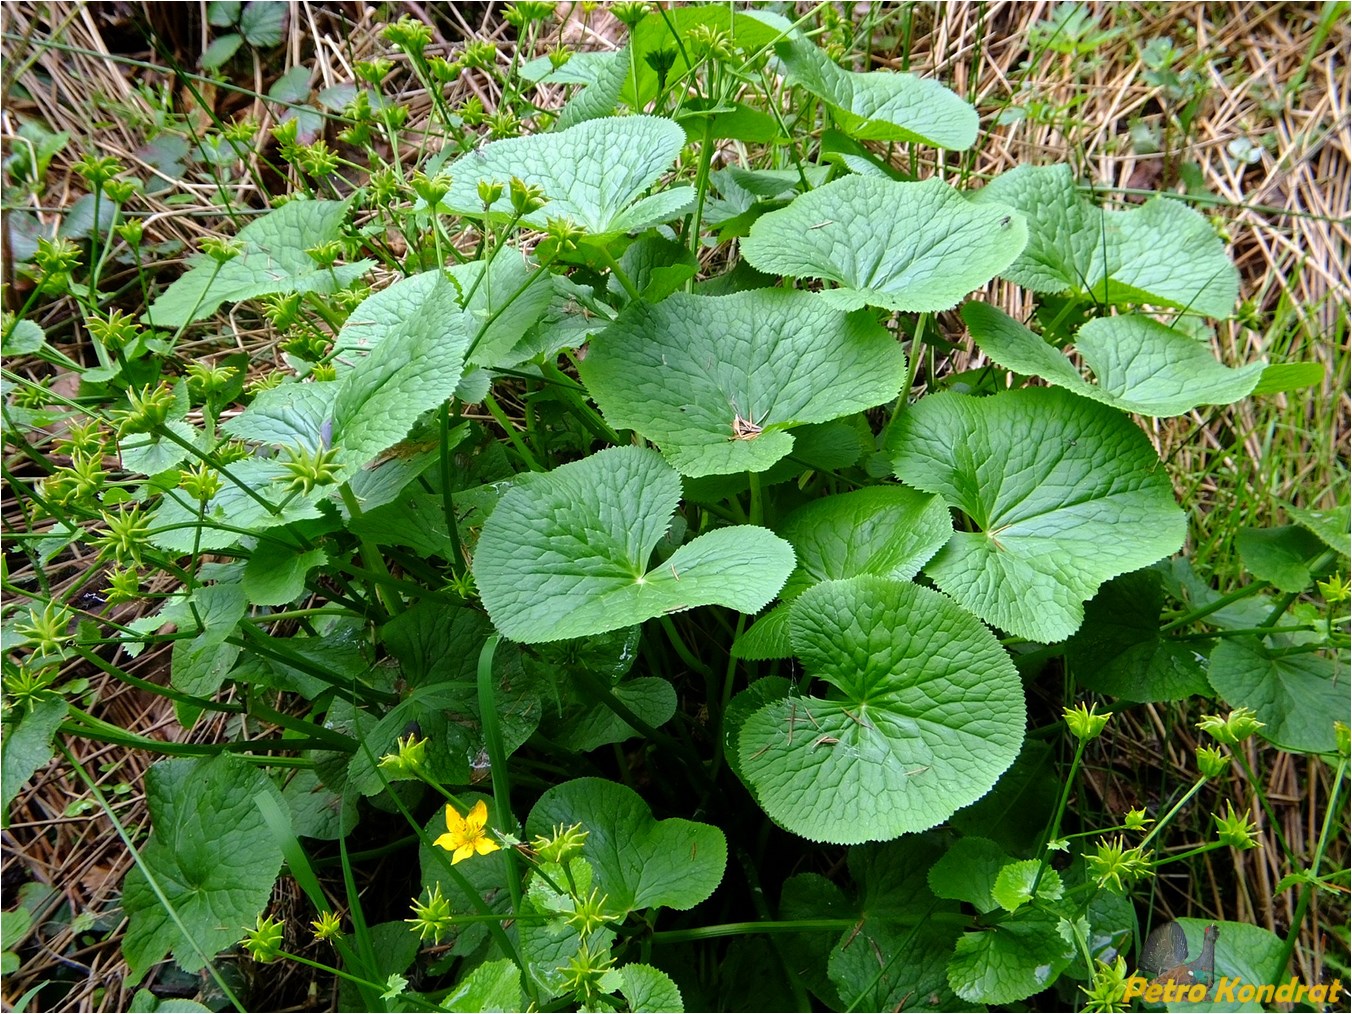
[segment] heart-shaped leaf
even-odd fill
[[[975,530],[957,532],[925,569],[938,586],[993,626],[1030,639],[1051,642],[1069,637],[1083,621],[1083,604],[1108,578],[1149,565],[1181,547],[1185,533],[1185,517],[1174,501],[1170,482],[1146,436],[1119,412],[1054,388],[1010,390],[984,399],[943,392],[923,398],[895,421],[887,437],[897,476],[911,486],[938,494],[969,518]]]
[[[928,828],[987,793],[1015,757],[1023,738],[1024,708],[1021,683],[1004,649],[981,623],[944,596],[912,584],[869,576],[819,584],[803,593],[791,606],[790,627],[794,649],[807,671],[836,688],[832,699],[786,696],[764,705],[746,720],[738,737],[740,769],[764,810],[782,826],[810,840],[847,843],[881,840]]]
[[[321,266],[306,250],[338,239],[348,207],[346,202],[311,200],[293,200],[246,225],[235,238],[243,250],[232,259],[221,263],[203,254],[193,257],[191,269],[171,284],[148,308],[145,319],[155,327],[171,329],[209,316],[224,302],[235,302],[272,293],[299,292],[332,292],[362,276],[373,264],[368,260],[329,268]]]
[[[570,220],[595,238],[642,230],[678,216],[692,200],[694,190],[682,185],[648,197],[640,197],[673,163],[685,142],[685,132],[671,120],[647,115],[591,119],[562,131],[496,140],[460,158],[447,168],[453,181],[440,206],[443,211],[480,217],[485,212],[479,194],[479,182],[501,183],[504,193],[489,209],[490,218],[501,222],[513,218],[508,184],[514,176],[541,189],[548,200],[540,209],[520,217],[520,224],[542,229],[551,217]]]
[[[1029,237],[1026,249],[1001,275],[1033,291],[1082,294],[1103,303],[1144,303],[1174,307],[1214,317],[1229,316],[1238,296],[1239,273],[1226,255],[1225,245],[1205,218],[1175,199],[1158,195],[1137,208],[1119,211],[1101,209],[1079,195],[1069,165],[1040,167],[1022,166],[1000,175],[977,194],[976,202],[992,201],[1017,208],[1027,219]]]
[[[128,871],[123,886],[123,906],[130,921],[122,945],[133,983],[170,950],[183,969],[195,973],[220,950],[236,942],[266,904],[282,863],[282,851],[253,798],[260,792],[272,793],[284,810],[280,795],[260,770],[226,753],[207,759],[159,761],[146,774],[147,801],[155,830],[141,848],[141,864]],[[146,877],[152,876],[179,919],[175,923]]]
[[[905,356],[897,342],[866,314],[846,314],[816,294],[778,290],[756,290],[715,297],[677,293],[657,304],[637,303],[596,339],[579,372],[612,426],[633,430],[656,442],[669,462],[689,476],[763,471],[791,452],[795,442],[786,430],[794,425],[825,422],[894,399],[904,380]]]
[[[1266,726],[1258,731],[1267,740],[1286,750],[1329,754],[1337,748],[1334,721],[1349,722],[1352,717],[1345,670],[1326,657],[1311,653],[1295,654],[1273,649],[1256,637],[1233,637],[1222,640],[1212,652],[1208,677],[1217,694],[1231,707],[1251,707]]]
[[[632,788],[600,778],[579,778],[548,789],[534,806],[526,825],[527,836],[550,835],[555,827],[581,824],[588,835],[581,855],[593,866],[596,887],[608,896],[606,911],[620,914],[658,906],[682,910],[690,909],[710,896],[723,878],[727,855],[726,839],[718,827],[679,818],[655,820],[647,803]]]
[[[1085,608],[1085,622],[1066,646],[1067,669],[1080,685],[1095,692],[1136,702],[1148,702],[1182,700],[1195,695],[1208,695],[1209,687],[1202,657],[1190,643],[1161,635],[1161,613],[1165,599],[1161,574],[1154,570],[1146,569],[1116,577],[1102,586]]]
[[[1063,354],[1027,328],[991,305],[973,302],[964,307],[962,316],[979,347],[996,363],[1018,373],[1040,377],[1054,385],[1127,412],[1154,417],[1179,416],[1201,405],[1227,405],[1250,395],[1264,371],[1264,363],[1255,363],[1232,369],[1218,362],[1204,343],[1143,316],[1127,315],[1097,318],[1086,323],[1076,335],[1075,348],[1096,381],[1089,383]]]
[[[758,611],[779,591],[795,563],[790,546],[768,530],[750,525],[713,530],[680,547],[668,560],[649,571],[649,559],[669,523],[680,497],[680,478],[655,451],[630,446],[612,448],[519,483],[507,492],[484,524],[474,557],[473,574],[490,617],[504,635],[519,641],[540,642],[593,635],[699,605],[720,604],[749,614]]]
[[[1013,263],[1028,241],[1022,214],[996,203],[974,204],[942,181],[905,182],[851,175],[801,195],[787,207],[759,217],[741,247],[746,260],[761,271],[795,277],[817,277],[838,283],[842,288],[825,290],[821,296],[848,310],[870,305],[906,311],[937,311],[950,308]]]
[[[1280,591],[1297,594],[1308,588],[1313,580],[1311,566],[1325,551],[1326,543],[1304,525],[1267,528],[1242,528],[1237,535],[1234,543],[1247,570],[1256,577],[1270,583]]]
[[[954,150],[969,149],[976,140],[979,123],[975,108],[938,82],[905,73],[886,71],[855,73],[840,68],[813,42],[800,38],[779,43],[775,50],[791,83],[803,87],[831,105],[838,125],[847,133],[860,140],[917,142]]]

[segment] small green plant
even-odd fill
[[[1182,556],[1190,520],[1142,424],[1317,382],[1301,363],[1221,363],[1206,338],[1237,306],[1240,277],[1209,219],[1165,194],[1123,209],[1086,197],[1069,165],[1021,165],[977,187],[900,176],[881,148],[965,153],[979,138],[978,110],[937,81],[899,72],[846,70],[795,24],[764,10],[611,8],[629,30],[626,49],[517,63],[482,42],[436,56],[430,28],[406,16],[383,31],[392,51],[319,105],[345,108],[340,149],[305,130],[323,123],[305,68],[269,93],[293,112],[272,134],[293,188],[234,232],[206,237],[182,273],[132,314],[102,289],[110,239],[39,241],[30,258],[34,303],[75,300],[98,365],[62,361],[26,313],[5,321],[5,345],[79,373],[88,397],[69,397],[7,368],[6,440],[45,474],[5,476],[24,506],[13,539],[38,569],[70,547],[99,563],[76,589],[4,587],[29,601],[6,617],[6,794],[60,751],[136,857],[122,888],[123,952],[134,986],[169,956],[244,1009],[215,956],[239,944],[252,964],[291,961],[341,979],[345,1004],[368,1010],[669,1009],[707,1006],[734,972],[693,972],[723,937],[775,970],[786,1003],[846,1010],[1050,1002],[1121,1010],[1141,897],[1163,868],[1256,843],[1254,799],[1222,798],[1217,781],[1251,737],[1330,761],[1336,801],[1346,774],[1348,700],[1335,676],[1347,645],[1348,509],[1288,509],[1289,527],[1244,530],[1235,544],[1251,580],[1219,593]],[[1167,804],[1091,820],[1071,796],[1111,707],[1218,697],[1231,711],[1202,721],[1208,739]],[[151,740],[103,722],[60,667],[74,659],[169,703],[185,731],[214,715],[232,732],[224,744]],[[136,839],[62,741],[69,736],[163,754],[144,779],[152,831]],[[1222,920],[1215,970],[1285,977],[1299,921],[1286,938]],[[222,68],[235,47],[280,42],[280,7],[216,3],[210,67]],[[266,373],[246,354],[204,358],[194,351],[225,313],[246,315],[276,336]],[[1114,39],[1078,5],[1062,5],[1035,36],[1042,47],[1077,58]],[[430,94],[435,141],[407,138],[408,112],[381,91],[396,59]],[[980,379],[945,370],[937,316],[961,305],[960,321],[989,365]],[[80,173],[133,250],[120,165],[87,157]],[[358,885],[357,827],[368,855],[398,856],[397,905],[381,904]],[[1336,886],[1321,854],[1280,847],[1305,897]],[[448,104],[444,89],[465,73],[502,86],[499,107]],[[1021,289],[1033,312],[1021,321],[972,295],[997,278]],[[284,868],[314,911],[289,922],[268,905]],[[167,686],[134,674],[124,657],[168,641]],[[524,98],[532,80],[574,88],[553,122]],[[547,37],[548,5],[516,3],[507,22],[532,41]],[[1071,703],[1059,720],[1030,734],[1031,686]],[[1159,89],[1198,89],[1156,46],[1145,63]],[[1205,839],[1181,818],[1194,799],[1214,817]],[[139,617],[114,611],[153,583],[158,599]],[[720,143],[765,153],[715,169]],[[306,923],[328,961],[289,943]],[[44,449],[38,428],[60,418],[64,436]],[[1203,921],[1178,921],[1195,953]]]

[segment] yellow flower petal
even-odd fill
[[[484,800],[480,799],[471,810],[465,819],[465,824],[470,836],[474,836],[480,834],[487,821],[487,809]]]
[[[475,854],[474,846],[471,842],[466,842],[458,847],[455,851],[452,858],[452,866],[465,859],[469,858]]]
[[[477,838],[474,844],[475,849],[478,854],[483,855],[500,849],[500,846],[494,841],[486,836]]]
[[[442,848],[448,851],[454,850],[457,846],[457,840],[449,833],[445,833],[440,836],[434,841],[434,845]]]
[[[466,822],[448,802],[446,809],[446,822],[448,832],[455,835],[464,835],[466,828]]]

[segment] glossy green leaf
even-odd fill
[[[926,886],[926,871],[936,860],[940,847],[937,839],[929,836],[907,836],[893,842],[852,848],[848,855],[849,870],[858,890],[854,905],[857,924],[841,933],[829,953],[828,972],[845,1009],[876,1011],[903,1009],[962,1010],[946,981],[946,967],[959,929],[954,923],[957,905],[935,898]]]
[[[973,835],[958,839],[929,870],[927,880],[929,887],[937,897],[970,903],[982,913],[994,911],[999,905],[994,894],[996,882],[1001,872],[1012,860],[1005,850],[989,839]]]
[[[474,1013],[491,1011],[506,1011],[524,1009],[527,1005],[523,999],[519,968],[511,959],[498,959],[478,965],[448,994],[439,1003],[444,1011]]]
[[[474,556],[474,577],[489,615],[502,634],[519,641],[537,642],[587,636],[640,623],[647,619],[701,605],[718,604],[751,614],[759,610],[777,593],[794,565],[790,545],[763,528],[740,526],[713,530],[680,547],[667,561],[649,570],[649,560],[669,523],[680,497],[680,479],[654,450],[618,446],[531,478],[509,489],[485,523]]]
[[[596,238],[646,229],[680,215],[693,198],[693,189],[681,185],[644,198],[642,194],[672,165],[685,142],[684,131],[671,120],[645,115],[592,119],[561,131],[493,141],[460,158],[447,168],[453,182],[441,204],[442,211],[481,217],[484,211],[477,187],[482,180],[503,184],[503,194],[490,209],[490,218],[500,222],[513,218],[508,185],[514,176],[542,189],[548,201],[539,210],[521,217],[520,224],[542,229],[550,218],[568,219]]]
[[[889,71],[854,73],[838,67],[814,42],[799,38],[777,44],[776,51],[791,84],[803,87],[831,105],[837,124],[847,133],[860,140],[916,142],[954,150],[966,150],[976,142],[979,124],[975,108],[935,80]]]
[[[617,971],[622,981],[619,990],[627,1002],[627,1010],[635,1012],[656,1012],[660,1014],[682,1014],[685,1009],[680,990],[676,984],[665,972],[646,964],[630,963],[620,967]]]
[[[976,202],[991,201],[1016,208],[1027,217],[1029,239],[1025,250],[1001,276],[1036,292],[1081,294],[1103,304],[1140,303],[1173,307],[1212,317],[1229,317],[1238,296],[1238,272],[1227,256],[1225,246],[1206,218],[1171,197],[1159,196],[1129,210],[1104,210],[1079,195],[1069,165],[1022,166],[1000,175],[977,194]]]
[[[28,355],[36,352],[45,344],[45,332],[36,322],[26,319],[15,319],[4,333],[0,351],[6,356]]]
[[[1009,658],[990,632],[968,613],[930,589],[883,578],[868,576],[816,585],[793,602],[789,621],[794,649],[809,674],[830,683],[836,691],[830,699],[790,696],[769,702],[745,721],[738,738],[739,768],[765,811],[785,828],[809,840],[845,843],[883,840],[928,828],[985,794],[1014,759],[1023,737],[1024,707],[1021,684]]]
[[[1286,510],[1292,519],[1314,534],[1329,547],[1345,558],[1352,557],[1352,508],[1346,504],[1332,510],[1312,510],[1290,507]]]
[[[192,258],[190,270],[172,283],[148,308],[145,319],[155,327],[171,329],[210,316],[223,302],[235,302],[273,293],[304,292],[329,293],[356,280],[373,265],[369,260],[327,268],[321,267],[305,250],[339,239],[348,208],[347,202],[315,200],[293,200],[245,225],[236,238],[243,247],[242,253],[222,265],[203,253]]]
[[[182,554],[226,548],[236,543],[243,533],[258,532],[295,521],[316,518],[321,513],[317,503],[327,492],[321,488],[308,495],[289,495],[285,486],[291,477],[279,461],[253,458],[229,465],[231,475],[240,485],[227,481],[202,511],[181,492],[168,493],[155,512],[151,538],[153,545]],[[243,491],[242,486],[248,487],[263,499],[263,505]]]
[[[726,34],[730,44],[749,54],[764,50],[791,31],[791,23],[781,16],[766,10],[736,10],[720,4],[695,4],[650,12],[632,30],[621,99],[633,110],[643,109],[658,96],[661,83],[657,72],[648,59],[661,51],[670,58],[670,68],[666,75],[667,87],[676,86],[692,69],[690,59],[694,54],[691,33],[699,26]]]
[[[329,560],[325,551],[318,548],[302,551],[274,542],[265,542],[256,548],[246,564],[242,581],[242,587],[250,602],[256,605],[278,606],[293,602],[305,591],[305,578],[312,569],[322,566]]]
[[[282,862],[282,851],[253,799],[260,792],[277,793],[263,771],[227,753],[209,759],[159,761],[145,776],[147,802],[154,830],[140,849],[141,865],[129,869],[123,884],[122,904],[129,921],[121,946],[134,983],[170,950],[184,971],[196,972],[217,952],[237,942],[268,901]],[[149,885],[142,867],[152,875],[192,938],[182,935]]]
[[[175,688],[193,696],[210,697],[218,690],[241,650],[241,646],[227,641],[246,612],[249,600],[239,584],[216,584],[199,587],[191,593],[191,602],[201,622],[201,631],[194,636],[175,640],[171,652],[171,682]]]
[[[1013,634],[1045,642],[1060,641],[1076,631],[1084,617],[1083,604],[1107,578],[1145,566],[1179,549],[1185,535],[1185,516],[1174,501],[1171,484],[1146,436],[1120,413],[1054,388],[1010,390],[984,399],[942,392],[922,399],[894,422],[887,441],[899,479],[916,488],[938,493],[970,519],[974,530],[957,532],[925,569],[937,585],[987,622]]]
[[[641,734],[622,717],[607,706],[605,702],[597,702],[565,713],[552,731],[551,739],[567,751],[586,752],[608,744],[622,742]],[[675,714],[678,702],[676,693],[670,682],[658,677],[638,677],[616,685],[610,690],[616,699],[646,724],[655,728],[665,724]]]
[[[288,5],[262,0],[252,0],[244,6],[237,25],[251,46],[263,48],[279,45],[284,38],[288,11]]]
[[[47,764],[54,755],[53,737],[67,713],[67,703],[63,697],[51,697],[38,703],[13,725],[7,726],[0,744],[0,823],[8,827],[10,805],[34,773]]]
[[[957,995],[973,1003],[1006,1004],[1024,999],[1050,986],[1076,956],[1074,937],[1064,919],[1030,906],[992,927],[965,933],[959,938],[948,971],[949,984]]]
[[[991,889],[992,899],[1007,912],[1013,912],[1037,898],[1044,901],[1057,901],[1064,895],[1064,885],[1058,873],[1038,860],[1023,860],[1006,864],[999,872]]]
[[[908,582],[951,537],[952,527],[946,505],[940,497],[896,485],[870,487],[813,501],[788,515],[778,531],[793,546],[799,563],[784,586],[781,597],[788,601],[817,583],[869,574]]]
[[[1228,405],[1251,394],[1265,368],[1261,362],[1231,369],[1217,361],[1207,345],[1188,335],[1136,314],[1092,319],[1079,330],[1074,346],[1094,379],[1092,383],[1054,346],[995,307],[972,301],[962,311],[975,343],[996,363],[1017,373],[1039,377],[1054,385],[1127,412],[1154,417],[1178,416],[1202,405]]]
[[[404,308],[404,314],[367,354],[339,379],[333,403],[332,443],[340,451],[340,460],[354,468],[367,464],[377,455],[402,439],[421,415],[450,399],[460,380],[469,339],[452,284],[438,275],[421,292],[414,292]],[[363,312],[360,304],[353,312],[356,316]]]
[[[325,421],[331,419],[333,402],[339,387],[335,381],[286,383],[261,391],[241,414],[225,420],[221,428],[229,435],[248,441],[314,452],[324,445],[323,430]]]
[[[1206,671],[1195,642],[1179,641],[1161,634],[1161,612],[1166,602],[1160,573],[1146,569],[1117,577],[1103,585],[1085,608],[1085,622],[1067,644],[1067,669],[1080,685],[1098,693],[1134,702],[1176,701],[1210,693]]]
[[[496,367],[515,365],[530,356],[513,356],[512,351],[531,327],[537,323],[554,297],[548,271],[532,275],[535,265],[520,256],[505,253],[493,259],[485,274],[485,261],[472,261],[445,269],[454,280],[452,295],[463,320],[447,328],[446,341],[460,342],[459,333],[464,333],[469,364]],[[340,377],[364,354],[373,351],[411,318],[422,314],[427,300],[437,292],[442,271],[433,269],[399,281],[366,299],[348,318],[335,341],[335,361]]]
[[[727,855],[726,839],[717,827],[680,818],[654,819],[648,805],[637,793],[621,784],[597,778],[580,778],[557,785],[543,793],[526,822],[526,836],[548,835],[556,825],[570,826],[579,822],[589,833],[581,854],[593,867],[596,887],[608,896],[607,912],[623,913],[662,906],[686,911],[708,898],[723,878]]]
[[[1300,390],[1320,385],[1325,375],[1323,364],[1306,362],[1300,363],[1280,363],[1268,365],[1251,393],[1256,396]]]
[[[905,356],[893,338],[865,314],[845,314],[814,293],[755,290],[716,298],[678,293],[656,304],[634,305],[597,339],[580,368],[582,378],[613,427],[635,430],[656,443],[674,467],[689,476],[763,471],[791,452],[795,439],[786,431],[795,425],[825,422],[894,399],[904,380]]]
[[[1250,707],[1265,725],[1258,733],[1280,748],[1299,752],[1330,753],[1336,749],[1334,721],[1352,722],[1345,667],[1312,652],[1295,654],[1272,648],[1256,637],[1232,637],[1222,640],[1212,652],[1208,677],[1217,694],[1231,707]]]
[[[1246,568],[1254,577],[1270,583],[1280,591],[1297,594],[1309,588],[1314,578],[1309,567],[1325,551],[1325,542],[1305,527],[1292,525],[1272,528],[1242,528],[1235,538],[1235,546]]]
[[[851,175],[797,197],[788,207],[759,217],[742,245],[742,254],[756,269],[775,274],[826,279],[841,287],[825,290],[821,297],[847,310],[869,305],[904,311],[936,311],[948,309],[1013,263],[1028,239],[1022,214],[992,201],[977,205],[940,180],[905,182]]]
[[[780,594],[785,603],[816,583],[870,574],[908,581],[952,536],[952,526],[943,499],[899,486],[877,486],[832,496],[804,505],[785,519],[778,532],[793,545],[798,563]],[[783,604],[765,614],[734,643],[733,656],[748,659],[784,658],[793,654],[789,637],[787,604]]]

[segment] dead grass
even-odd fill
[[[1318,360],[1327,366],[1324,387],[1156,424],[1153,433],[1181,491],[1224,529],[1281,519],[1282,503],[1329,507],[1346,491],[1349,418],[1347,329],[1350,186],[1348,19],[1339,16],[1322,36],[1319,3],[1089,4],[1103,28],[1122,32],[1086,58],[1048,54],[1027,64],[1029,26],[1050,16],[1053,3],[999,1],[985,4],[897,5],[884,16],[880,37],[906,13],[914,18],[908,53],[879,48],[873,64],[937,75],[978,103],[986,127],[1015,93],[1053,112],[989,130],[968,169],[980,179],[1025,162],[1070,161],[1113,200],[1134,200],[1131,191],[1172,184],[1179,165],[1195,162],[1216,202],[1200,208],[1223,221],[1242,275],[1245,313],[1220,328],[1216,341],[1224,359]],[[9,150],[21,119],[38,119],[121,159],[135,174],[164,177],[166,189],[142,200],[146,244],[190,250],[219,224],[218,185],[169,178],[148,161],[144,146],[167,115],[181,112],[198,131],[207,129],[202,100],[227,119],[251,114],[267,129],[277,110],[259,96],[285,66],[310,65],[316,89],[351,79],[355,62],[387,53],[377,9],[357,4],[294,2],[283,67],[269,54],[238,93],[163,71],[166,55],[145,43],[146,17],[190,66],[207,38],[196,6],[62,2],[0,6],[5,55],[0,134]],[[24,948],[24,967],[3,986],[7,1004],[44,978],[69,981],[69,992],[49,1010],[120,1011],[128,1005],[116,930],[76,938],[70,919],[83,913],[116,915],[117,890],[129,864],[125,851],[97,807],[76,817],[64,814],[88,794],[64,765],[53,763],[20,792],[2,841],[7,906],[20,882],[34,881],[52,888],[52,905]],[[1137,804],[1142,785],[1184,785],[1191,777],[1195,714],[1183,707],[1151,706],[1124,713],[1102,742],[1085,782],[1081,808],[1118,813]],[[1183,884],[1163,879],[1157,904],[1163,912],[1250,921],[1284,935],[1294,914],[1295,892],[1274,887],[1288,870],[1269,830],[1260,851],[1210,854]],[[1292,846],[1309,857],[1328,803],[1330,770],[1316,759],[1251,748],[1249,758]],[[1162,130],[1175,110],[1142,76],[1141,45],[1167,35],[1181,44],[1204,79],[1204,97],[1187,134]],[[168,704],[95,674],[98,717],[143,735],[169,740],[183,736]],[[1347,898],[1328,908],[1318,899],[1301,932],[1294,971],[1311,982],[1347,959]],[[392,5],[436,25],[433,52],[452,52],[468,38],[491,38],[508,50],[511,30],[485,5]],[[74,740],[67,746],[104,786],[141,784],[148,756]],[[47,225],[83,190],[69,163],[86,148],[78,141],[52,163],[46,195],[27,209]],[[608,12],[576,9],[561,21],[560,37],[581,48],[612,48],[621,34]],[[230,187],[235,202],[261,208],[277,171],[262,147]],[[37,318],[68,354],[80,359],[84,339],[73,307],[56,303]],[[408,136],[417,139],[433,104],[402,65],[388,87],[413,109]],[[274,337],[254,321],[235,318],[226,342],[263,357]],[[466,73],[448,100],[477,95],[490,111],[501,96],[490,77]],[[115,797],[124,824],[144,831],[147,820],[140,789]],[[1167,143],[1158,153],[1138,153],[1129,140],[1138,123],[1161,130]],[[1264,827],[1252,789],[1238,773],[1223,788]],[[146,678],[164,680],[165,653],[152,652],[126,665]],[[1325,869],[1348,866],[1345,812]],[[981,364],[954,328],[954,369]],[[1263,146],[1255,165],[1236,158],[1229,147],[1242,138]],[[24,290],[6,255],[7,306],[21,304]],[[92,560],[67,559],[64,580],[79,582]],[[193,741],[212,741],[223,729],[210,721],[191,731]],[[994,296],[1017,314],[1021,297],[997,285]],[[1195,813],[1197,834],[1209,834],[1204,806]],[[20,587],[35,575],[19,566],[10,576]],[[15,517],[14,490],[6,490],[5,517]],[[536,98],[546,105],[562,97],[542,88]],[[936,171],[955,175],[960,164],[951,158]],[[201,351],[222,346],[212,335]]]

